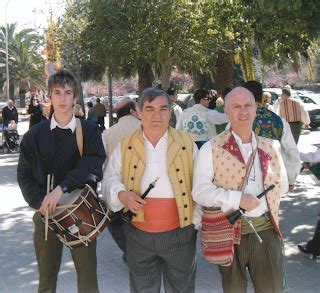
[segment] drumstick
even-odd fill
[[[45,241],[47,241],[48,231],[48,209],[46,209],[45,220]]]
[[[45,241],[47,241],[48,229],[48,207],[46,208],[45,221]],[[47,195],[49,194],[50,190],[50,174],[47,174]]]

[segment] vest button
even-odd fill
[[[179,172],[181,170],[178,168],[177,167],[176,172]]]
[[[185,217],[184,220],[187,221],[188,219],[189,218]]]
[[[131,177],[132,182],[134,179],[134,177]]]
[[[181,183],[183,183],[183,180],[178,181]]]
[[[183,150],[187,149],[183,146],[182,149]]]
[[[183,191],[182,196],[185,196],[187,194],[184,192]]]
[[[130,147],[129,145],[128,149],[132,149],[131,145]]]
[[[137,165],[134,165],[133,168],[136,169],[137,169]]]
[[[189,206],[186,204],[185,203],[184,208],[187,208]]]

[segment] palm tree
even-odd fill
[[[16,24],[14,24],[8,24],[8,43],[9,59],[10,85],[10,96],[15,98],[15,94],[18,94],[20,98],[20,106],[25,107],[25,93],[31,88],[44,89],[45,85],[44,68],[44,61],[41,56],[40,49],[44,39],[33,29],[25,29],[15,34]],[[4,86],[5,70],[5,55],[3,49],[5,46],[5,28],[1,26],[0,31],[0,85]]]

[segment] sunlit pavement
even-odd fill
[[[33,211],[25,203],[16,182],[16,168],[19,154],[0,154],[0,161],[0,259],[0,293],[20,292],[27,293],[37,291],[37,267],[33,247],[33,228],[32,219]],[[280,218],[280,223],[284,238],[286,255],[286,268],[290,292],[319,292],[320,280],[320,259],[315,261],[299,252],[297,248],[298,244],[311,238],[313,234],[319,207],[320,187],[315,184],[314,177],[308,171],[304,171],[297,179],[296,189],[291,193],[287,194],[282,200]],[[111,238],[107,228],[98,239],[98,275],[100,292],[129,292],[128,271],[121,258],[122,254]],[[201,255],[201,248],[198,244],[196,292],[222,292],[220,276],[217,267],[204,261]],[[76,276],[70,254],[65,248],[59,276],[57,292],[77,292],[76,285]],[[26,121],[19,125],[18,133],[22,134],[29,128]],[[248,292],[254,292],[250,283]]]

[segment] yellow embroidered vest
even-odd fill
[[[242,183],[246,173],[246,167],[239,148],[230,130],[227,130],[222,133],[211,140],[212,150],[212,156],[214,164],[214,171],[215,177],[213,181],[214,184],[225,189],[234,190],[241,190]],[[278,215],[281,195],[280,167],[279,163],[280,149],[280,145],[278,141],[258,136],[257,139],[258,148],[257,153],[260,160],[262,175],[265,189],[274,183],[275,188],[267,193],[266,198],[270,214],[271,221],[275,230],[281,238],[281,233],[279,229],[279,219]]]
[[[191,195],[192,185],[193,159],[193,141],[189,134],[179,131],[169,127],[167,160],[168,174],[172,187],[174,193],[179,215],[180,227],[184,227],[190,225],[192,221],[194,206],[193,200]],[[124,139],[121,144],[122,160],[122,171],[121,169],[122,180],[128,191],[133,191],[141,195],[143,191],[140,190],[140,182],[144,172],[146,163],[145,160],[145,150],[142,130],[140,127],[138,130]],[[144,222],[144,214],[143,209],[132,219],[134,221]]]

